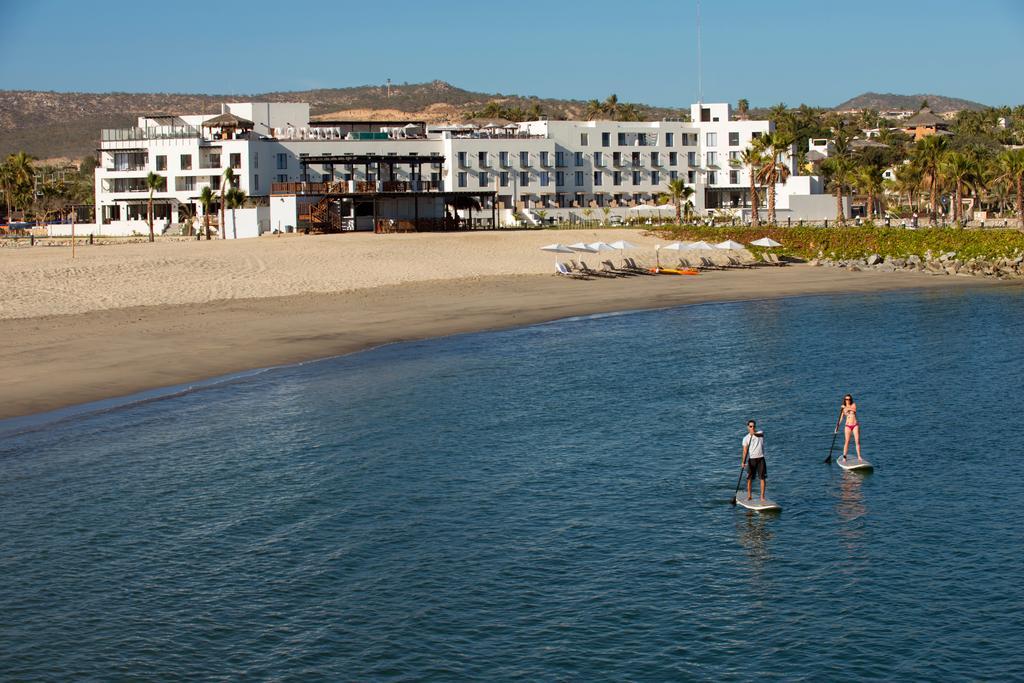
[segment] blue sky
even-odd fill
[[[72,91],[247,93],[383,83],[389,77],[396,83],[442,79],[469,90],[586,99],[617,93],[621,100],[682,107],[697,98],[695,0],[623,0],[479,2],[425,1],[294,3],[287,1],[171,3],[0,0],[5,45],[0,57],[0,88]],[[826,0],[702,0],[704,101],[733,101],[745,96],[753,106],[784,103],[830,106],[864,91],[943,94],[993,104],[1024,104],[1024,0],[860,0],[841,2]]]

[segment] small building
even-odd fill
[[[935,114],[929,107],[923,107],[918,113],[905,121],[902,125],[902,129],[907,133],[913,135],[915,142],[926,137],[945,132],[948,132],[948,123],[945,119]]]

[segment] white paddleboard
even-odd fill
[[[855,458],[849,458],[844,461],[841,456],[836,461],[839,466],[845,470],[850,471],[860,471],[865,472],[873,470],[873,465],[865,460],[858,460]]]
[[[748,501],[745,491],[740,491],[736,497],[736,502],[743,507],[758,512],[772,512],[781,511],[781,507],[773,501],[767,499],[762,501],[756,494]]]

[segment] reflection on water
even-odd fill
[[[770,526],[772,519],[777,515],[763,514],[750,511],[736,519],[737,532],[739,543],[747,552],[751,561],[751,567],[755,575],[759,574],[764,564],[771,560],[770,545],[773,535]]]

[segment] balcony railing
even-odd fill
[[[298,182],[275,182],[271,184],[271,193],[288,195],[363,194],[426,192],[438,192],[443,191],[443,182],[421,180],[419,181],[345,181],[332,183]]]
[[[159,127],[141,128],[136,127],[117,129],[101,129],[101,142],[113,142],[170,139],[188,139],[201,137],[199,129],[191,126],[157,126]]]

